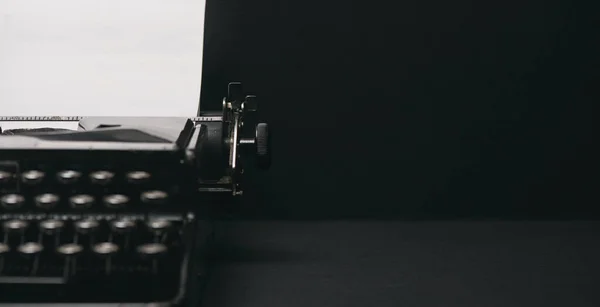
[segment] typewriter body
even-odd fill
[[[270,138],[267,124],[256,121],[256,97],[242,95],[241,83],[231,83],[221,111],[202,112],[191,118],[66,117],[0,118],[0,121],[73,121],[78,123],[78,130],[4,130],[0,138],[0,304],[101,304],[125,306],[185,306],[194,304],[203,277],[204,256],[210,242],[212,213],[214,208],[233,201],[243,194],[244,165],[253,158],[257,167],[265,170],[270,164]]]

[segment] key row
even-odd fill
[[[159,243],[148,243],[137,246],[135,250],[138,254],[149,257],[163,255],[168,253],[168,248],[165,244]],[[100,242],[92,246],[90,250],[93,254],[104,256],[116,255],[120,250],[120,247],[116,244],[112,242]],[[39,254],[45,250],[44,246],[37,242],[27,242],[18,246],[15,251],[25,256],[34,256]],[[85,248],[84,246],[76,243],[67,243],[56,248],[56,253],[63,256],[76,256],[84,252]],[[7,254],[11,251],[11,247],[7,244],[0,242],[0,257]]]
[[[29,221],[17,219],[3,221],[2,226],[6,235],[13,234],[22,234],[31,226]],[[37,227],[44,233],[50,235],[59,233],[66,228],[66,224],[64,221],[53,219],[48,219],[38,222]],[[156,235],[160,235],[170,230],[173,226],[169,220],[163,219],[152,219],[144,223],[147,229]],[[98,220],[90,219],[84,219],[73,222],[74,228],[77,233],[84,234],[89,234],[94,232],[100,228],[100,223]],[[111,230],[118,233],[126,233],[131,231],[138,225],[137,222],[131,219],[123,218],[110,221],[109,224]]]
[[[25,171],[20,174],[12,173],[6,170],[0,170],[0,183],[7,183],[19,176],[22,183],[34,185],[42,182],[47,177],[46,173],[40,170],[29,170]],[[63,184],[73,184],[79,182],[84,176],[82,172],[75,170],[62,170],[56,173],[56,177],[57,181]],[[115,178],[116,174],[113,172],[105,170],[92,171],[88,176],[92,184],[105,185],[111,183]],[[138,184],[147,182],[152,177],[150,173],[145,171],[133,171],[125,173],[125,178],[129,183]]]
[[[49,193],[46,193],[35,196],[33,200],[37,208],[48,210],[55,208],[61,200],[60,195]],[[121,194],[111,194],[102,197],[102,202],[107,208],[116,209],[123,209],[131,202],[128,196]],[[96,198],[87,194],[78,194],[68,197],[69,205],[74,209],[87,209],[96,203]],[[143,203],[152,204],[162,204],[167,200],[168,196],[166,192],[158,190],[152,190],[140,193],[140,199]],[[24,196],[19,194],[7,194],[0,197],[0,204],[6,209],[16,209],[20,208],[25,204],[26,200]]]
[[[64,265],[64,273],[68,276],[74,275],[77,268],[75,261],[77,257],[84,253],[85,246],[75,243],[69,243],[58,246],[54,251],[65,260]],[[152,263],[152,270],[155,275],[158,269],[158,262],[159,258],[167,254],[169,249],[165,244],[159,243],[149,243],[138,245],[135,250],[142,260],[150,260]],[[23,258],[32,262],[29,265],[31,274],[35,275],[39,265],[40,254],[45,250],[43,245],[37,242],[26,242],[18,246],[16,250]],[[101,242],[91,246],[90,251],[92,254],[105,261],[105,273],[110,274],[112,267],[110,259],[120,251],[120,247],[116,244],[112,242]],[[0,242],[0,264],[4,263],[4,259],[11,251],[10,246]],[[0,265],[0,274],[2,274],[3,269],[3,265]],[[10,263],[5,264],[10,265]]]

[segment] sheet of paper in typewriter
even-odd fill
[[[196,116],[201,86],[205,0],[0,0],[0,116]]]

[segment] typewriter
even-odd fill
[[[234,201],[243,194],[244,167],[254,160],[254,168],[267,169],[271,162],[270,137],[267,123],[258,123],[256,96],[244,95],[240,83],[230,83],[221,110],[202,112],[191,118],[65,117],[0,117],[0,121],[73,121],[79,123],[76,130],[50,129],[4,129],[0,138],[0,305],[87,304],[114,306],[189,306],[195,304],[204,278],[205,256],[210,243],[214,208]]]

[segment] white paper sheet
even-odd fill
[[[205,4],[205,0],[0,0],[0,116],[195,116],[198,108],[201,83]]]

